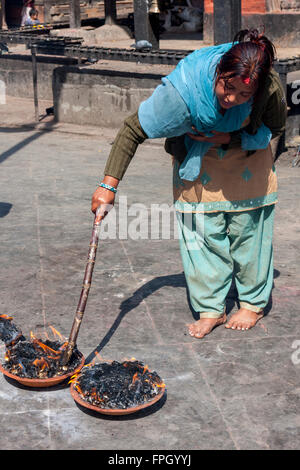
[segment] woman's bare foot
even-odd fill
[[[260,320],[263,316],[263,312],[259,313],[243,308],[240,308],[236,313],[232,315],[232,316],[224,328],[228,328],[240,330],[247,330],[253,327],[254,327],[258,320]]]
[[[226,321],[226,314],[223,314],[221,317],[217,318],[203,318],[191,324],[188,324],[190,336],[198,338],[202,338],[206,335],[210,333],[215,327],[225,323]]]

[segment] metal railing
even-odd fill
[[[6,44],[7,46],[15,44],[24,44],[30,49],[34,45],[37,54],[64,56],[90,61],[96,61],[105,59],[110,60],[137,62],[149,64],[160,64],[175,65],[182,59],[194,50],[164,50],[160,49],[156,50],[142,50],[86,46],[82,46],[83,38],[78,37],[52,36],[47,35],[46,25],[44,30],[39,28],[25,30],[5,31],[0,31],[0,41]],[[285,86],[286,84],[286,74],[296,70],[300,70],[300,53],[299,56],[292,57],[285,59],[280,59],[275,62],[274,67],[279,74]]]

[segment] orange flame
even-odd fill
[[[162,382],[160,383],[155,383],[155,386],[158,388],[164,388],[165,386],[166,385]]]
[[[5,314],[1,314],[0,317],[1,318],[8,320],[12,320],[14,318],[12,317],[11,317]]]
[[[93,387],[91,390],[91,391],[90,395],[92,399],[99,402],[103,402],[103,399],[101,399],[97,392],[96,387]],[[82,390],[81,393],[83,394]]]
[[[75,383],[77,381],[77,377],[74,377],[70,379],[68,383],[69,384]]]
[[[78,383],[74,384],[74,386],[76,390],[79,394],[84,395],[84,394]]]
[[[11,354],[10,350],[6,350],[4,360],[7,362],[10,360]]]
[[[98,395],[96,389],[96,387],[93,387],[91,391],[91,396],[94,400],[98,400]]]
[[[97,357],[100,361],[101,359],[101,357],[98,351],[95,351],[94,353],[94,357],[92,361],[91,360],[91,365],[94,365],[96,361]]]
[[[59,352],[60,351],[64,350],[67,346],[68,345],[68,341],[64,342],[59,348]]]
[[[53,335],[54,333],[55,338],[56,336],[62,341],[64,340],[63,336],[60,334],[61,333],[57,331],[53,326],[49,325],[49,327],[52,331]]]
[[[38,340],[33,333],[34,332],[30,332],[30,337],[34,345],[36,345],[41,348],[44,352],[50,354],[59,355],[61,354],[60,351],[57,351],[50,347],[46,345],[41,341]]]
[[[130,359],[125,358],[123,364],[124,367],[128,367],[128,363],[130,362],[134,362],[138,360],[137,359],[133,357]]]
[[[133,385],[136,381],[137,379],[138,381],[138,372],[136,372],[133,377],[132,382]]]
[[[75,384],[77,380],[77,378],[79,374],[79,372],[78,372],[73,375],[71,377],[68,383],[69,384],[73,383]]]
[[[39,359],[35,359],[33,362],[33,365],[40,369],[42,371],[46,368],[50,367],[49,366],[49,365],[45,359],[43,358]]]

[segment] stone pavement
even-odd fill
[[[275,281],[268,315],[252,330],[241,332],[219,327],[203,340],[188,337],[186,324],[194,320],[188,304],[177,239],[170,230],[170,239],[104,239],[100,241],[90,295],[78,339],[78,346],[89,362],[97,350],[104,360],[119,360],[134,357],[147,364],[164,379],[167,389],[165,397],[156,405],[135,415],[112,417],[87,412],[74,403],[67,385],[46,389],[31,389],[20,386],[0,375],[0,400],[1,450],[92,450],[113,450],[280,449],[299,449],[300,362],[299,283],[300,278],[299,241],[299,198],[300,168],[290,166],[296,149],[291,149],[278,161],[279,195],[275,225]],[[102,173],[114,134],[108,130],[61,125],[52,126],[51,117],[35,128],[32,122],[33,103],[26,100],[9,99],[6,105],[2,105],[0,150],[0,218],[1,222],[0,278],[1,288],[0,313],[10,314],[25,335],[42,332],[51,324],[67,338],[80,295],[93,219],[90,209],[90,200],[98,179]],[[118,193],[117,214],[126,197],[129,208],[138,202],[143,210],[143,221],[150,220],[151,204],[172,204],[170,157],[163,150],[162,141],[148,141],[139,148]],[[128,222],[134,225],[139,213],[132,212]],[[228,309],[231,313],[237,307],[229,297]],[[4,346],[0,345],[1,360],[4,354]]]

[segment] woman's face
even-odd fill
[[[222,77],[224,78],[219,78],[216,84],[215,91],[218,100],[220,105],[224,109],[228,109],[234,106],[240,105],[244,103],[250,99],[254,94],[256,90],[256,86],[250,82],[249,84],[244,83],[244,81],[239,77],[226,78],[226,76]]]

